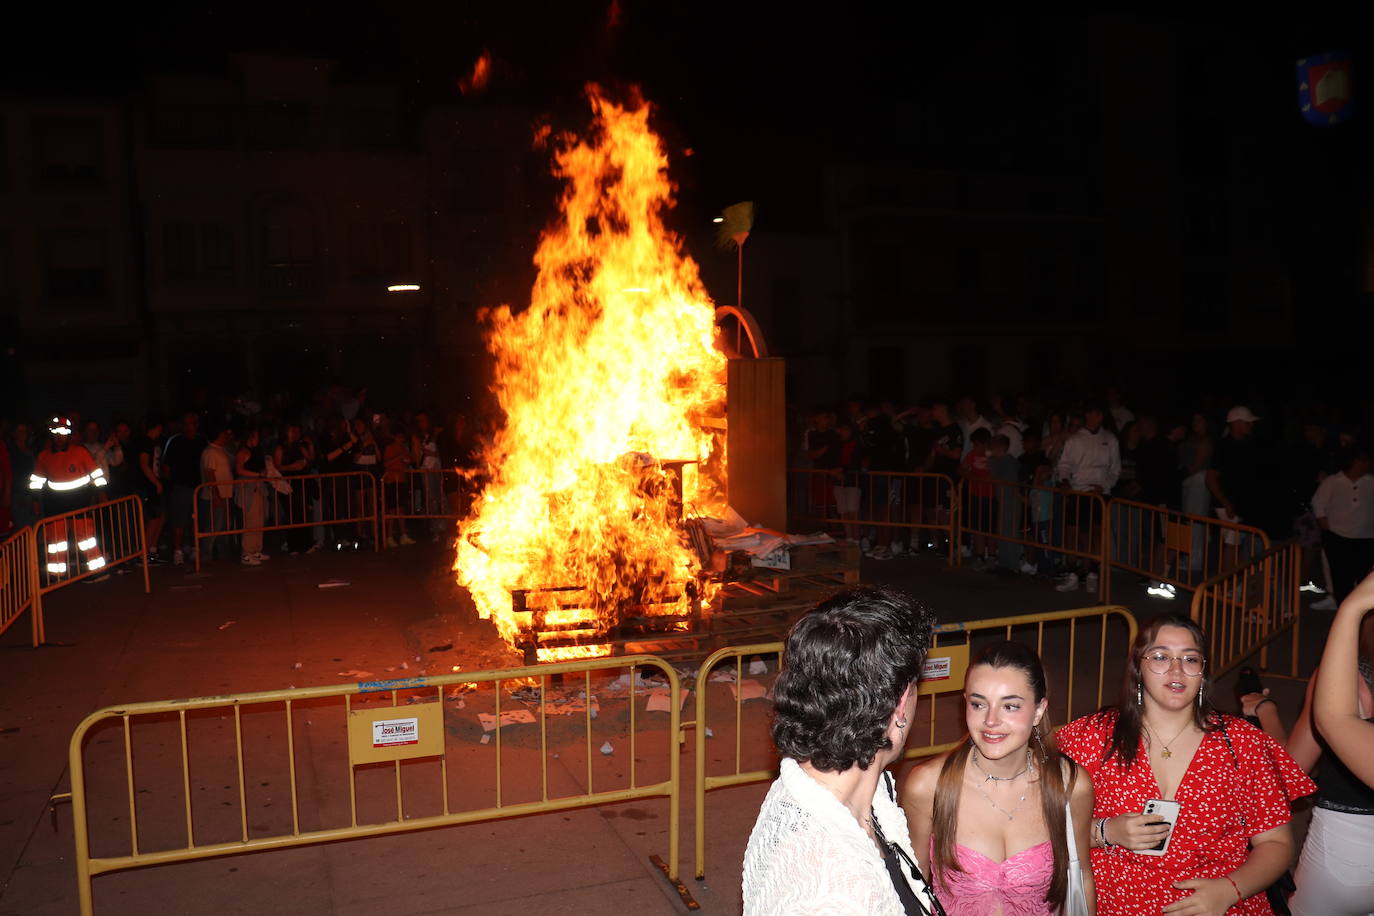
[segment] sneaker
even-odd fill
[[[872,559],[879,560],[888,560],[892,559],[892,554],[888,547],[879,546],[872,551],[869,555]]]
[[[268,555],[262,552],[258,552],[250,555],[255,559],[261,562],[267,561],[272,558]]]
[[[1301,592],[1311,593],[1319,595],[1324,595],[1327,593],[1325,588],[1310,580],[1299,587]]]
[[[860,538],[859,544],[862,551],[866,552],[870,550],[872,546],[871,540],[867,536]]]
[[[1063,575],[1055,587],[1056,591],[1063,592],[1076,591],[1079,587],[1079,576],[1075,573],[1071,572]]]
[[[311,554],[319,552],[323,549],[323,544],[316,543],[307,549],[306,553]]]
[[[173,558],[173,566],[182,566],[185,562],[185,556],[182,550],[179,549],[174,551]]]
[[[961,557],[968,559],[973,558],[973,552],[970,546],[966,545],[961,545],[960,552]]]
[[[1022,574],[1032,576],[1038,574],[1038,567],[1034,564],[1028,561],[1023,560],[1020,564],[1019,569]]]
[[[1308,607],[1313,610],[1324,611],[1334,611],[1339,607],[1333,596],[1329,595],[1311,604]]]
[[[889,547],[889,551],[893,557],[900,556],[906,552],[902,544],[898,542],[894,542]]]
[[[399,544],[408,546],[416,544],[416,541],[407,534],[403,534],[399,540]]]
[[[389,548],[397,548],[399,545],[397,541],[392,537],[388,537],[386,540],[386,546]]]
[[[1084,585],[1085,590],[1091,593],[1097,592],[1098,588],[1098,574],[1094,572],[1090,572],[1085,576]]]
[[[260,566],[262,561],[255,555],[250,554],[242,556],[241,563],[248,566]]]
[[[1175,588],[1171,584],[1162,582],[1151,582],[1146,591],[1149,596],[1171,601],[1177,597]]]
[[[159,566],[166,565],[166,561],[162,559],[159,555],[153,553],[147,554],[147,562],[149,566]]]

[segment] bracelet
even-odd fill
[[[1105,825],[1109,818],[1104,817],[1098,820],[1098,829],[1103,848],[1110,848],[1116,845],[1107,839],[1105,832]]]
[[[1241,893],[1235,881],[1230,877],[1226,875],[1221,876],[1230,883],[1237,895],[1237,901],[1236,905],[1239,906],[1243,900]]]
[[[1269,703],[1274,704],[1277,708],[1277,704],[1275,700],[1271,698],[1265,698],[1255,705],[1253,713],[1257,718],[1259,710],[1265,703]]]

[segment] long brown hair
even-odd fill
[[[1158,617],[1141,629],[1131,648],[1123,674],[1122,684],[1110,740],[1104,752],[1104,761],[1115,755],[1124,767],[1130,767],[1135,761],[1142,737],[1143,705],[1136,700],[1143,688],[1141,660],[1145,650],[1155,643],[1160,630],[1165,627],[1175,627],[1187,630],[1195,639],[1199,648],[1204,650],[1208,643],[1205,635],[1197,623],[1188,618],[1172,614]],[[1193,706],[1194,724],[1205,733],[1223,728],[1224,724],[1210,701],[1211,680],[1209,671],[1204,663],[1199,690],[1200,701]],[[1113,715],[1108,709],[1103,715]]]
[[[1066,896],[1069,855],[1064,811],[1078,776],[1078,766],[1059,752],[1049,732],[1047,716],[1042,716],[1040,723],[1033,729],[1029,746],[1040,787],[1042,815],[1049,834],[1054,860],[1052,877],[1045,899],[1050,909],[1056,911],[1063,905]],[[963,778],[973,744],[971,736],[948,755],[937,780],[932,815],[932,835],[934,839],[932,870],[937,876],[947,871],[963,871],[955,851],[958,808]],[[1046,697],[1046,681],[1042,664],[1037,654],[1022,643],[1000,641],[983,649],[969,667],[984,665],[994,668],[1015,668],[1027,675],[1037,704]]]

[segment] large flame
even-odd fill
[[[680,533],[675,489],[663,461],[688,461],[683,494],[689,516],[723,507],[724,457],[712,432],[724,415],[726,359],[715,342],[714,310],[694,264],[661,220],[672,194],[663,147],[648,125],[649,105],[614,105],[592,87],[588,92],[595,117],[587,139],[563,136],[553,173],[566,181],[557,220],[543,233],[535,259],[539,271],[528,308],[517,313],[504,305],[487,313],[487,343],[497,362],[493,390],[504,413],[504,424],[485,446],[483,462],[491,475],[460,528],[455,569],[482,616],[492,619],[509,642],[528,621],[512,613],[513,590],[572,586],[586,592],[533,592],[526,602],[548,608],[547,622],[587,621],[593,634],[607,631],[623,608],[670,614],[685,608],[684,583],[697,572],[697,562]],[[540,659],[587,654],[541,650]]]

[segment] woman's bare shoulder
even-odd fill
[[[944,763],[949,755],[945,753],[921,760],[907,773],[902,782],[901,792],[902,798],[923,799],[933,799],[937,782]]]

